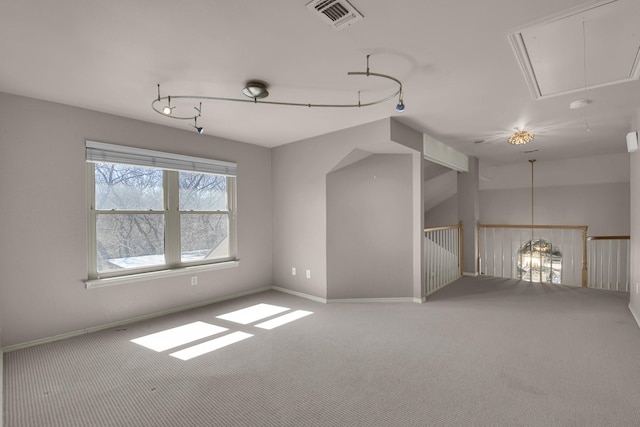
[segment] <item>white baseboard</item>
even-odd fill
[[[280,292],[307,299],[317,302],[325,304],[327,303],[327,299],[296,291],[276,286],[272,286],[271,289]]]
[[[399,297],[395,298],[357,298],[335,299],[328,299],[326,303],[400,303],[415,302],[414,297]]]
[[[389,298],[361,298],[339,299],[327,299],[280,287],[276,286],[267,286],[211,299],[188,305],[113,322],[79,330],[69,332],[13,345],[7,346],[0,350],[0,355],[6,353],[77,336],[126,325],[167,315],[189,310],[216,303],[270,290],[273,290],[325,304],[330,303],[421,303],[426,301],[426,297],[418,298],[411,297]]]
[[[463,276],[472,277],[477,277],[479,274],[476,272],[463,272]]]
[[[3,353],[4,355],[2,348],[0,348],[0,427],[2,427],[4,418],[3,411],[3,404],[4,400],[3,393]]]
[[[639,327],[640,327],[640,315],[634,312],[633,308],[632,307],[630,303],[628,306],[628,307],[631,313]]]
[[[271,287],[263,287],[211,299],[188,305],[127,319],[96,326],[84,329],[69,332],[53,336],[17,344],[7,346],[2,349],[3,353],[6,353],[34,346],[57,341],[81,335],[130,324],[159,317],[184,311],[228,300],[250,295],[257,293],[266,291],[271,289]]]

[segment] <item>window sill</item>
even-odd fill
[[[193,274],[199,272],[231,268],[239,266],[239,260],[230,261],[211,264],[162,270],[158,271],[134,274],[123,276],[94,279],[89,279],[84,281],[86,289],[93,289],[113,286],[168,277]]]

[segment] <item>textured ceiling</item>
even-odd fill
[[[187,123],[170,120],[152,111],[150,103],[157,95],[156,83],[160,83],[164,94],[186,94],[242,98],[241,89],[249,78],[269,82],[270,100],[301,102],[352,102],[360,89],[363,97],[383,93],[394,86],[364,77],[347,76],[348,71],[365,71],[367,54],[371,54],[370,71],[393,75],[403,81],[406,112],[396,113],[394,100],[372,107],[356,109],[316,109],[217,102],[203,103],[203,115],[198,121],[208,134],[266,146],[275,146],[391,116],[469,155],[475,155],[488,165],[522,162],[534,155],[537,159],[574,157],[625,151],[625,134],[634,127],[640,105],[640,84],[636,81],[591,89],[586,96],[593,101],[586,110],[569,110],[569,103],[579,98],[575,93],[534,101],[512,48],[508,34],[589,3],[577,0],[462,0],[455,2],[412,0],[380,1],[350,0],[364,18],[345,29],[336,31],[307,8],[305,0],[234,0],[150,1],[3,0],[0,16],[0,91],[52,101],[194,131]],[[639,25],[629,27],[609,18],[593,37],[618,32],[623,25],[633,48],[637,44]],[[526,148],[509,146],[505,138],[515,127],[531,129],[537,136]],[[602,40],[591,43],[613,53],[623,48]],[[621,5],[635,5],[638,0],[616,0]],[[541,52],[551,59],[558,54]],[[555,46],[553,36],[547,46]],[[525,155],[524,150],[539,150]]]

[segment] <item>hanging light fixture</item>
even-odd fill
[[[533,245],[534,227],[534,164],[536,160],[537,159],[530,159],[529,161],[531,164],[531,241]]]
[[[527,143],[531,141],[535,138],[534,134],[528,131],[524,130],[520,130],[516,128],[516,131],[508,138],[508,142],[513,145],[522,145]]]
[[[534,171],[534,164],[537,159],[530,159],[529,161],[531,165],[531,238],[529,244],[529,250],[530,248],[528,264],[529,262],[529,275],[530,281],[533,281],[533,273],[535,269],[539,270],[541,266],[541,248],[540,241],[534,241]]]
[[[196,120],[196,117],[201,117],[201,102],[199,108],[194,107],[199,114],[184,115],[173,114],[173,110],[177,107],[171,105],[171,99],[189,100],[193,101],[200,100],[242,102],[247,102],[274,105],[311,108],[314,107],[337,108],[358,108],[371,106],[386,102],[397,97],[398,102],[395,108],[396,112],[403,112],[405,108],[402,83],[399,79],[389,75],[379,73],[371,72],[369,66],[369,59],[370,55],[366,55],[366,71],[356,71],[348,72],[347,75],[352,76],[358,76],[375,77],[390,80],[398,85],[397,89],[392,93],[387,96],[368,102],[361,102],[360,97],[360,91],[358,91],[358,96],[357,103],[341,103],[331,104],[309,103],[278,101],[268,101],[264,99],[269,96],[268,86],[266,82],[254,80],[247,82],[242,91],[247,98],[234,98],[210,96],[191,96],[187,95],[161,96],[160,87],[158,83],[158,97],[152,101],[151,105],[153,110],[169,118],[180,120]],[[166,106],[160,108],[158,104],[165,100],[167,101]]]
[[[525,278],[528,276],[529,282],[533,281],[534,270],[535,271],[540,269],[541,256],[540,247],[540,241],[534,241],[534,167],[535,159],[530,159],[529,161],[531,165],[531,221],[530,240],[522,245],[520,252],[519,267],[521,274],[524,273],[524,277],[520,276],[520,278]]]
[[[530,240],[522,244],[518,252],[519,256],[518,264],[519,278],[525,280],[538,283],[561,283],[562,258],[562,254],[556,246],[549,240],[547,240],[540,235],[534,239],[534,167],[535,159],[530,159],[531,169],[531,227]]]

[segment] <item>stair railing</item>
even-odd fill
[[[588,261],[589,267],[588,282],[588,286],[592,288],[622,291],[626,292],[630,292],[630,236],[588,236]]]
[[[442,288],[462,276],[463,260],[463,226],[461,221],[459,224],[455,225],[427,228],[424,229],[425,241],[425,257],[424,261],[425,265],[424,296],[428,295]]]
[[[522,255],[519,260],[518,250],[531,241],[543,241],[550,242],[553,248],[562,254],[561,269],[553,272],[543,271],[543,266],[539,264],[530,271],[525,280],[564,284],[584,287],[588,286],[587,271],[587,226],[541,225],[523,225],[483,224],[479,223],[477,228],[478,232],[478,263],[477,267],[480,274],[510,278],[522,278]],[[556,276],[556,271],[560,271]]]

